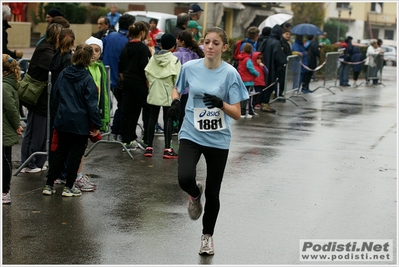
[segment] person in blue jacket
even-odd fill
[[[303,43],[303,36],[301,35],[297,35],[294,43],[292,46],[292,51],[297,53],[292,53],[294,54],[298,54],[301,58],[302,65],[301,69],[300,81],[298,86],[302,86],[302,92],[305,93],[309,93],[308,87],[309,89],[309,84],[304,83],[304,74],[310,71],[306,69],[303,66],[303,65],[308,66],[308,55]],[[294,85],[295,87],[298,85]]]
[[[48,195],[55,194],[54,182],[58,177],[59,173],[63,170],[65,161],[68,156],[66,183],[62,193],[64,197],[79,196],[82,194],[80,190],[74,186],[76,176],[82,157],[87,146],[89,136],[97,136],[102,125],[101,119],[98,106],[98,90],[90,73],[86,68],[90,65],[93,54],[93,48],[89,45],[86,44],[82,45],[78,45],[72,57],[72,65],[69,66],[60,73],[51,94],[54,95],[53,99],[59,99],[58,108],[54,123],[54,128],[58,133],[58,143],[52,163],[49,167],[46,183],[41,194]]]
[[[111,129],[112,133],[114,136],[115,140],[118,140],[118,136],[121,136],[121,121],[122,93],[122,82],[119,78],[118,66],[119,58],[122,50],[125,45],[129,40],[127,36],[129,26],[135,22],[135,17],[128,14],[123,14],[119,19],[119,28],[117,32],[112,32],[102,39],[103,43],[103,55],[102,59],[104,66],[110,66],[111,80],[111,89],[117,101],[117,108],[114,115],[114,118]]]

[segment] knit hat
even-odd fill
[[[96,38],[92,36],[84,42],[86,43],[84,44],[92,45],[90,44],[95,44],[99,46],[101,51],[100,53],[102,53],[103,49],[103,43],[101,39]]]
[[[45,14],[47,14],[52,17],[59,16],[65,17],[64,16],[64,14],[57,8],[52,8]]]
[[[176,37],[173,35],[169,33],[165,33],[161,38],[161,43],[162,49],[167,50],[171,49],[172,48],[176,45]]]

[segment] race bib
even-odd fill
[[[214,131],[219,131],[227,128],[226,127],[224,112],[221,109],[217,108],[210,108],[212,109],[204,108],[194,108],[194,122],[195,128],[199,131],[207,131],[205,132]]]

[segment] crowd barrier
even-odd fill
[[[278,97],[269,102],[271,103],[278,100],[278,99],[282,99],[287,100],[291,102],[298,107],[298,104],[290,98],[295,97],[299,97],[307,101],[302,95],[300,86],[301,66],[301,58],[297,55],[292,55],[287,57],[287,63],[285,67],[284,88],[282,88],[282,96],[279,96],[279,85],[278,83],[277,95]],[[294,93],[292,96],[286,97],[289,93]]]
[[[372,57],[373,62],[369,62],[369,65],[367,66],[366,75],[365,80],[366,78],[366,85],[376,86],[379,85],[385,86],[382,81],[382,71],[384,64],[384,60],[383,55],[378,54],[373,56]],[[373,83],[373,80],[378,80],[378,84]],[[363,81],[360,85],[364,83]]]
[[[338,88],[342,91],[343,91],[341,87],[337,86],[338,76],[339,56],[342,54],[339,52],[330,52],[326,53],[326,59],[324,63],[325,67],[324,72],[323,85],[318,87],[310,91],[314,92],[319,89],[324,88],[331,92],[332,94],[336,94],[330,89],[333,88]],[[327,85],[330,84],[333,83],[333,85]]]
[[[125,145],[121,141],[117,140],[113,140],[113,138],[111,132],[112,120],[114,116],[115,112],[113,102],[114,104],[114,97],[110,89],[111,82],[110,76],[111,78],[110,72],[110,68],[107,64],[107,66],[105,66],[107,75],[107,86],[108,102],[110,114],[110,122],[107,126],[107,131],[103,133],[102,134],[103,139],[100,140],[93,144],[90,148],[85,154],[86,155],[83,156],[88,157],[89,155],[98,145],[103,144],[118,144],[122,146],[124,151],[128,154],[131,159],[135,159],[134,158],[129,149],[127,149]],[[139,126],[141,130],[143,130],[140,124],[138,124],[138,128]]]

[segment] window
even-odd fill
[[[392,30],[385,30],[384,39],[390,40],[394,40],[394,31]]]
[[[344,9],[349,9],[347,8],[351,5],[350,4],[349,2],[339,2],[341,3],[336,3],[336,8],[339,9],[337,8]]]
[[[371,10],[372,12],[381,13],[383,12],[383,3],[381,2],[376,3],[375,1],[375,3],[371,3]]]

